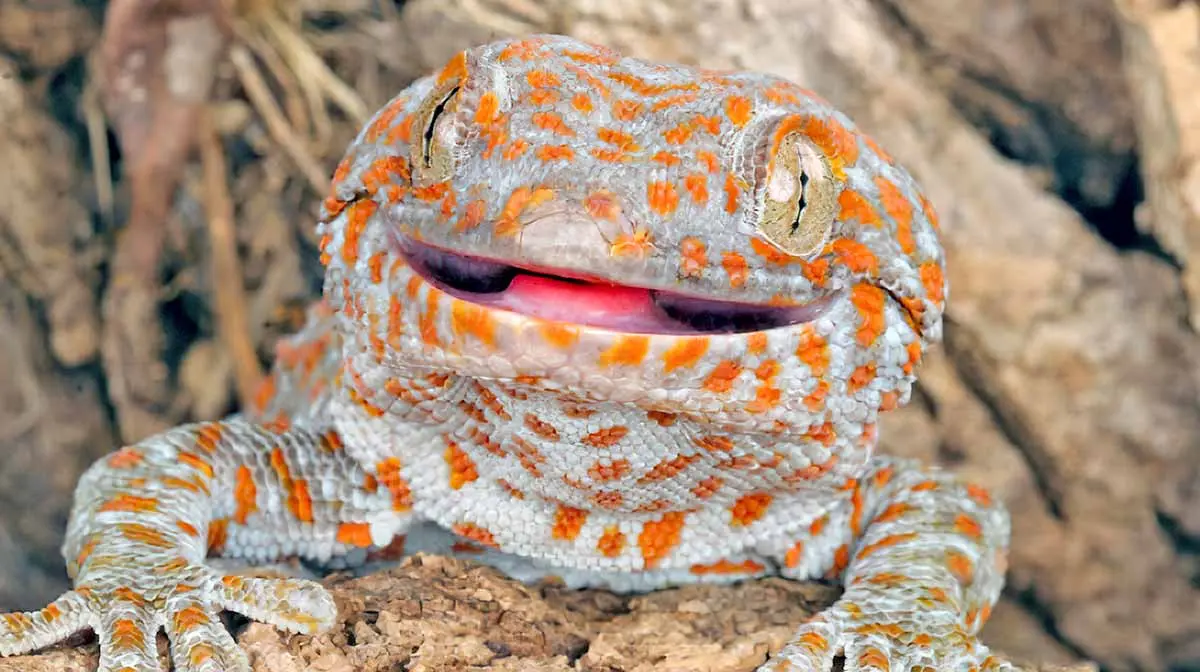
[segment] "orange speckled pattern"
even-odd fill
[[[415,551],[461,554],[530,581],[545,577],[624,592],[770,576],[838,579],[846,590],[831,608],[804,625],[759,669],[827,672],[843,653],[847,670],[1011,670],[975,638],[1001,590],[1010,523],[1002,504],[982,488],[937,469],[875,453],[880,413],[908,402],[923,353],[940,340],[947,290],[936,214],[912,177],[853,121],[807,89],[766,73],[709,70],[639,60],[563,36],[537,35],[470,48],[398,94],[366,124],[337,168],[318,228],[326,285],[303,330],[279,344],[274,368],[250,409],[220,422],[183,426],[123,448],[93,465],[80,481],[63,551],[77,587],[43,610],[0,617],[0,655],[30,651],[89,627],[99,632],[102,672],[154,669],[154,634],[166,629],[176,670],[249,672],[248,662],[216,617],[226,608],[295,632],[319,632],[334,623],[333,600],[315,582],[222,575],[204,563],[211,554],[264,562],[294,555],[341,567]]]

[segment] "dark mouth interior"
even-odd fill
[[[671,333],[712,334],[760,331],[812,320],[828,306],[827,301],[802,306],[784,307],[706,299],[660,290],[622,285],[573,273],[569,270],[522,267],[459,254],[407,241],[402,246],[406,256],[416,271],[441,289],[463,300],[547,320],[583,325],[630,333]]]

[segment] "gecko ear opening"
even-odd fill
[[[412,131],[413,139],[411,152],[414,169],[414,181],[426,185],[446,181],[452,176],[454,158],[447,141],[450,135],[440,122],[447,118],[452,117],[457,108],[458,96],[461,86],[459,81],[450,81],[434,89],[425,99],[415,113]]]
[[[797,130],[785,134],[776,144],[766,171],[761,217],[756,226],[757,232],[770,243],[789,255],[805,257],[821,250],[829,238],[837,214],[840,185],[825,154],[801,132]]]

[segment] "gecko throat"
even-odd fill
[[[710,299],[652,288],[624,285],[566,269],[509,263],[450,251],[405,239],[399,247],[414,271],[439,289],[461,300],[493,309],[503,310],[534,318],[626,333],[653,334],[732,334],[768,330],[811,321],[825,313],[833,301],[828,297],[799,306],[779,306]]]

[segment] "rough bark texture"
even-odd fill
[[[1124,0],[699,0],[412,0],[382,14],[378,3],[307,0],[280,13],[370,108],[463,47],[504,35],[541,31],[566,32],[645,57],[771,71],[799,80],[841,106],[916,174],[941,212],[950,256],[951,305],[945,347],[925,363],[915,402],[882,423],[883,449],[948,464],[994,489],[1015,517],[1009,591],[984,633],[986,642],[1023,660],[1062,663],[1091,658],[1111,670],[1200,670],[1200,343],[1193,328],[1200,316],[1200,132],[1199,9],[1195,3]],[[156,425],[217,416],[236,407],[234,350],[217,327],[213,295],[227,289],[244,292],[251,341],[260,354],[297,320],[297,305],[320,287],[311,224],[319,197],[311,175],[330,170],[357,126],[346,100],[313,108],[306,88],[317,78],[251,28],[236,33],[273,91],[292,135],[281,135],[242,69],[218,69],[211,117],[224,142],[243,278],[214,276],[199,159],[188,158],[166,222],[149,305],[146,341],[159,354],[149,362],[100,358],[118,316],[101,314],[117,246],[112,237],[130,218],[128,159],[109,141],[116,180],[111,218],[85,128],[91,119],[83,60],[98,41],[102,16],[82,4],[0,0],[0,164],[23,169],[0,172],[0,311],[14,336],[0,355],[0,511],[0,549],[0,608],[37,608],[66,585],[57,548],[73,483],[92,458]],[[504,669],[742,669],[802,615],[807,587],[760,581],[733,589],[696,588],[638,600],[520,588],[480,570],[428,559],[387,575],[334,582],[349,625],[326,638],[289,640],[253,624],[241,636],[264,670],[397,669],[418,659],[430,669],[451,669],[454,656]],[[111,391],[111,380],[161,380],[154,407],[129,407]],[[17,669],[76,669],[91,656],[87,648],[23,660]],[[655,659],[666,642],[674,659]],[[746,605],[746,612],[711,605]]]
[[[599,591],[567,591],[552,585],[530,588],[480,566],[439,557],[416,556],[392,570],[357,579],[333,578],[326,581],[339,607],[339,625],[322,637],[287,636],[268,626],[253,623],[242,631],[239,641],[250,657],[254,672],[388,672],[412,669],[434,672],[487,669],[499,672],[752,672],[770,651],[778,650],[799,621],[831,603],[839,591],[827,586],[773,580],[759,581],[723,589],[694,586],[630,598]],[[0,660],[0,672],[58,672],[95,668],[98,656],[94,643],[35,657]],[[1028,665],[1022,672],[1095,672],[1095,666]],[[167,663],[165,638],[160,638],[160,661]]]

